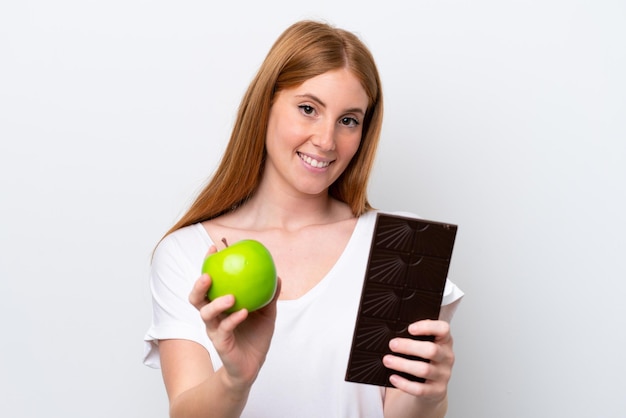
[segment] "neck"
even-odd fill
[[[293,231],[312,225],[328,224],[353,217],[352,213],[348,205],[332,198],[327,191],[316,195],[300,195],[290,194],[280,190],[272,190],[261,184],[254,195],[242,206],[236,211],[238,220],[252,229],[271,229],[275,228]]]

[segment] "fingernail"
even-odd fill
[[[397,340],[396,339],[392,339],[391,341],[390,339],[389,345],[392,350],[394,350],[398,348],[398,344],[399,344]]]
[[[418,333],[419,333],[419,328],[417,324],[415,323],[409,325],[408,330],[410,334],[415,335]]]

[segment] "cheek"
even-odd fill
[[[361,140],[361,134],[348,138],[343,142],[342,152],[346,158],[351,158],[355,155],[359,148]]]
[[[270,154],[280,146],[282,133],[278,121],[275,119],[270,119],[267,130],[266,135],[266,149]]]
[[[267,131],[266,142],[266,146],[269,147],[292,146],[291,142],[296,142],[295,139],[299,138],[299,131],[297,125],[289,121],[285,117],[281,118],[270,118]]]

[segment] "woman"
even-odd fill
[[[390,417],[399,416],[444,417],[447,406],[447,386],[454,360],[449,324],[445,321],[420,321],[410,325],[410,334],[435,336],[434,342],[405,339],[390,340],[391,351],[428,358],[430,362],[411,361],[390,354],[382,360],[388,368],[427,379],[423,384],[394,375],[390,378],[393,388],[345,382],[344,378],[376,213],[367,200],[366,190],[381,130],[383,105],[380,78],[370,52],[354,34],[322,23],[303,21],[292,25],[277,39],[242,100],[231,138],[217,171],[185,215],[168,232],[155,251],[151,273],[154,308],[153,323],[146,336],[146,365],[161,367],[173,417],[243,416],[256,417]],[[281,282],[273,302],[256,312],[241,310],[229,315],[223,313],[235,303],[232,294],[210,301],[205,297],[212,281],[206,274],[197,279],[205,255],[223,249],[222,237],[230,243],[249,238],[262,242],[272,253]],[[463,293],[447,282],[441,316],[450,318]]]

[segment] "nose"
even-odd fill
[[[336,148],[335,133],[335,123],[325,123],[319,125],[316,130],[312,135],[311,140],[312,144],[318,148],[323,151],[332,151]]]

